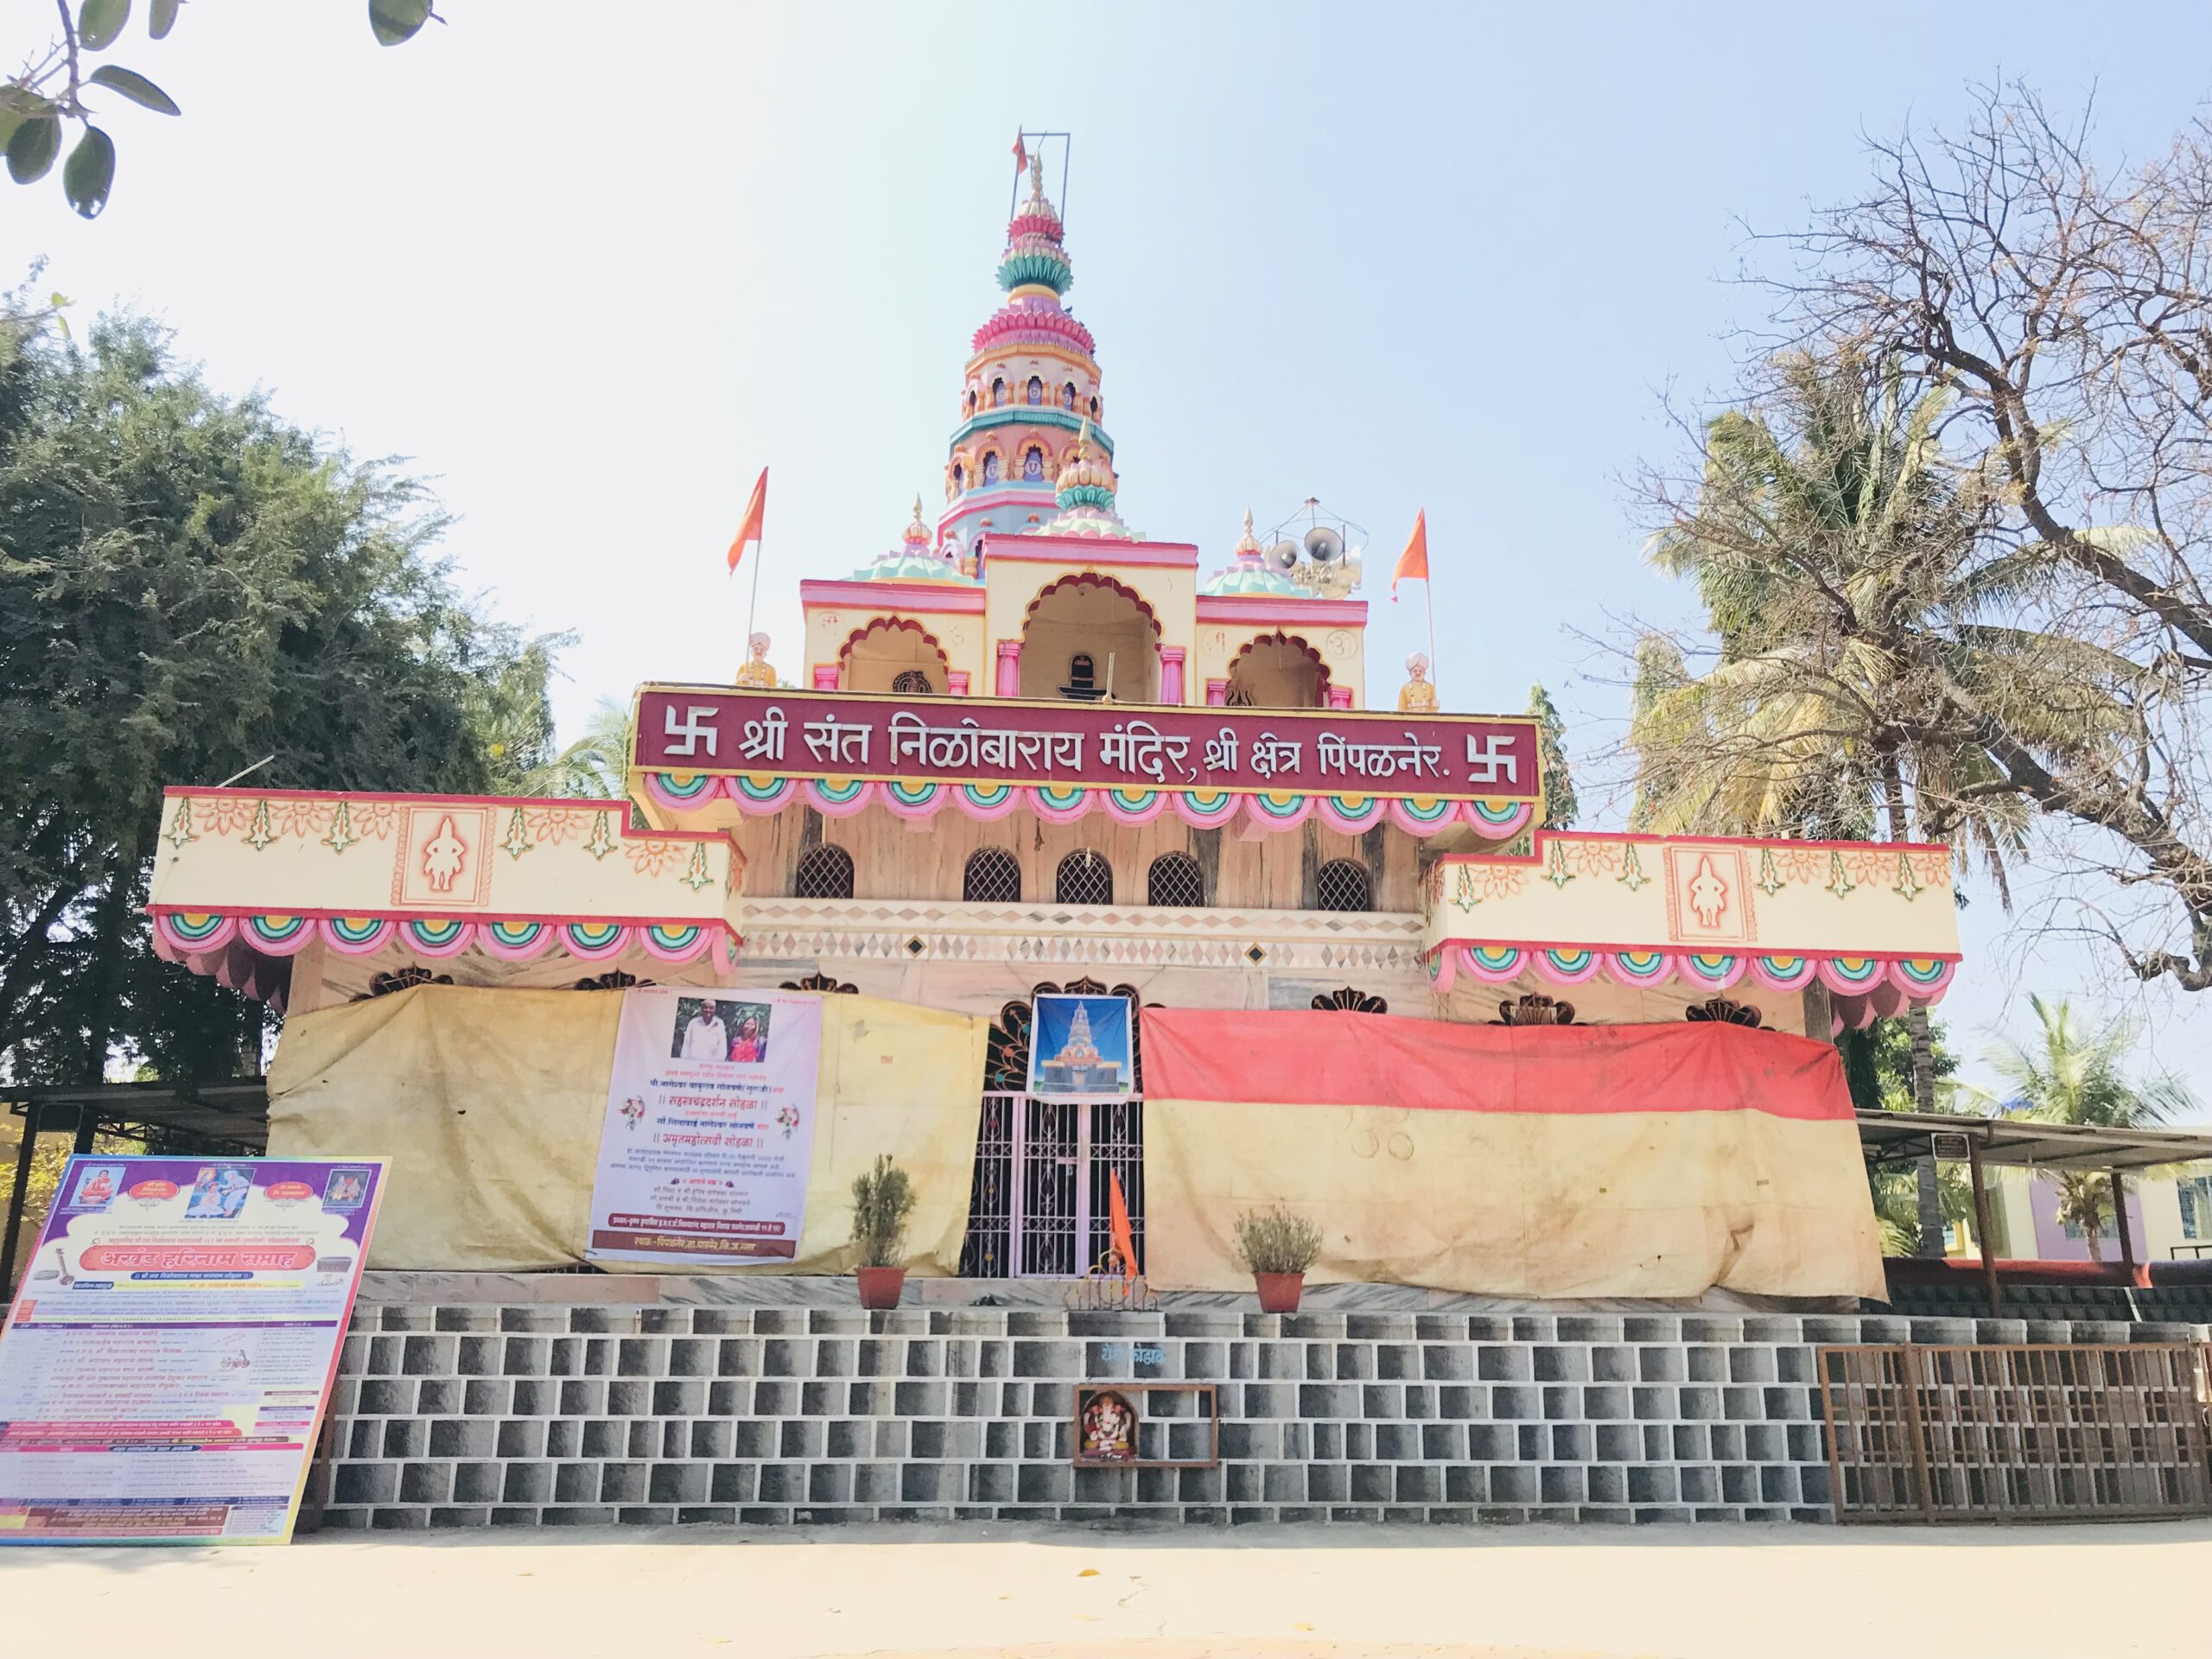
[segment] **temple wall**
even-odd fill
[[[346,1529],[712,1522],[779,1524],[880,1519],[1523,1522],[1830,1521],[1831,1495],[1814,1353],[1824,1343],[2115,1342],[2185,1338],[2190,1326],[1742,1313],[1580,1313],[1315,1309],[1281,1318],[1211,1306],[1148,1314],[910,1306],[874,1315],[843,1306],[739,1306],[759,1286],[663,1279],[659,1305],[559,1306],[622,1281],[421,1274],[426,1281],[490,1280],[530,1306],[365,1300],[344,1346],[332,1412],[334,1455],[325,1525]],[[1160,1377],[1216,1383],[1220,1420],[1218,1466],[1179,1470],[1074,1469],[1068,1459],[1077,1382],[1129,1376],[1135,1344],[1157,1350]],[[1179,1395],[1158,1397],[1139,1434],[1145,1455],[1201,1455],[1205,1428]]]
[[[1072,852],[1091,849],[1112,866],[1116,905],[1143,905],[1150,862],[1165,853],[1189,853],[1208,871],[1207,898],[1212,906],[1294,910],[1314,907],[1310,887],[1322,863],[1348,858],[1366,864],[1373,879],[1375,911],[1418,912],[1420,843],[1390,827],[1350,837],[1312,820],[1293,830],[1242,836],[1236,828],[1199,830],[1168,811],[1143,824],[1122,824],[1100,810],[1069,824],[1045,822],[1024,810],[989,822],[949,811],[914,823],[874,809],[842,820],[798,809],[743,820],[734,832],[746,856],[745,891],[748,901],[791,894],[798,859],[818,841],[840,846],[854,856],[855,898],[959,900],[967,858],[984,847],[1007,849],[1020,863],[1024,900],[1049,900],[1060,861]]]

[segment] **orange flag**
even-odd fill
[[[1424,509],[1418,513],[1415,524],[1405,549],[1394,568],[1392,583],[1392,600],[1395,602],[1399,582],[1408,579],[1427,580],[1429,573]]]
[[[762,537],[765,512],[765,499],[768,473],[765,467],[751,494],[741,525],[728,552],[728,567],[733,572],[736,569],[748,544],[757,544]]]
[[[1025,135],[1018,130],[1017,136],[1012,152],[1015,162],[1017,175],[1028,167],[1028,156],[1024,142]]]
[[[1123,1258],[1126,1276],[1133,1281],[1138,1274],[1137,1258],[1130,1217],[1118,1171],[1109,1169],[1109,1225],[1114,1249]]]

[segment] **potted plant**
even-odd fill
[[[856,1270],[861,1306],[871,1310],[896,1307],[903,1290],[905,1228],[914,1201],[910,1179],[887,1155],[878,1155],[872,1171],[856,1177],[853,1189],[854,1202],[851,1238],[861,1257]]]
[[[1253,1273],[1262,1313],[1294,1313],[1300,1305],[1304,1275],[1320,1254],[1323,1236],[1317,1224],[1307,1218],[1291,1215],[1278,1206],[1264,1211],[1245,1211],[1234,1223],[1235,1248],[1239,1259]]]

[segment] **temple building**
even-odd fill
[[[954,1271],[988,1280],[1073,1274],[1106,1250],[1105,1180],[1118,1173],[1144,1237],[1146,1106],[1027,1096],[1028,1000],[1039,989],[1125,994],[1153,1013],[1331,1011],[1349,1023],[1375,1014],[1456,1027],[1720,1025],[1816,1038],[1941,997],[1959,958],[1950,855],[1942,845],[1690,838],[1538,827],[1542,765],[1532,720],[1440,709],[1427,659],[1371,673],[1355,535],[1313,510],[1274,536],[1233,524],[1192,527],[1215,543],[1158,538],[1129,524],[1096,340],[1065,304],[1074,277],[1063,220],[1033,162],[996,269],[1002,300],[969,341],[934,511],[919,501],[888,550],[799,586],[804,637],[779,650],[754,635],[728,681],[652,683],[637,689],[627,800],[446,798],[180,785],[168,793],[150,908],[161,952],[299,1017],[397,994],[585,990],[636,982],[844,993],[988,1022],[984,1065],[969,1084],[974,1169]]]

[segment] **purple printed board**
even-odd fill
[[[290,1537],[357,1291],[387,1167],[385,1160],[76,1155],[70,1160],[0,1340],[0,1543],[280,1544]]]
[[[645,687],[639,691],[634,756],[637,766],[657,771],[841,779],[1216,791],[1427,798],[1541,799],[1537,725],[1529,718],[1335,710],[1276,710],[887,696],[867,694]]]

